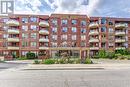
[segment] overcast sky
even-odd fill
[[[89,3],[87,3],[87,0],[15,0],[15,13],[20,13],[21,15],[21,13],[25,14],[23,13],[30,14],[43,14],[60,13],[71,13],[86,14],[90,16],[102,16],[119,17],[130,17],[130,0],[89,0]]]

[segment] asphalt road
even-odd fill
[[[111,70],[22,70],[8,71],[4,71],[0,72],[0,87],[130,87],[130,69],[115,69]]]
[[[7,62],[9,63],[0,63],[0,71],[7,69],[14,68],[18,68],[27,64],[28,63],[13,63]]]

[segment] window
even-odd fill
[[[37,35],[36,33],[31,33],[31,38],[36,39]]]
[[[8,38],[8,34],[3,34],[3,38]]]
[[[106,27],[102,27],[101,30],[101,32],[106,32]]]
[[[57,40],[57,35],[52,35],[52,40]]]
[[[3,42],[3,47],[7,47],[8,46],[8,42]]]
[[[109,32],[112,33],[114,32],[113,28],[109,28]]]
[[[52,23],[53,25],[57,25],[57,19],[52,19]]]
[[[52,47],[57,47],[57,43],[53,42],[52,43]]]
[[[106,47],[106,43],[101,43],[101,47],[105,48]]]
[[[22,51],[22,55],[25,56],[28,52],[29,51]]]
[[[76,25],[77,24],[77,20],[72,19],[74,20],[72,20],[72,25]]]
[[[101,24],[106,24],[106,19],[104,18],[102,19],[101,20]]]
[[[86,33],[86,28],[81,28],[81,33]]]
[[[67,27],[63,27],[62,30],[62,32],[67,32],[68,28]]]
[[[31,42],[31,47],[36,47],[37,43],[36,45],[36,42]]]
[[[28,34],[24,33],[22,33],[22,39],[27,39],[28,38]]]
[[[38,29],[37,28],[37,26],[35,25],[31,25],[31,29],[34,30]]]
[[[86,40],[86,35],[81,35],[81,40]]]
[[[37,18],[35,17],[31,17],[30,20],[30,22],[37,22]]]
[[[81,21],[81,26],[86,26],[86,21],[84,20]]]
[[[63,24],[61,25],[67,25],[67,21],[68,22],[65,18],[64,21],[63,19],[61,23]]]
[[[85,42],[81,42],[81,47],[85,47],[86,45],[86,43]]]
[[[67,42],[65,41],[61,43],[62,48],[63,47],[67,47]]]
[[[4,31],[8,30],[9,27],[7,26],[3,26],[3,30],[6,30]]]
[[[76,35],[72,35],[72,40],[76,40]]]
[[[22,47],[27,47],[28,46],[28,42],[26,42],[22,41]]]
[[[28,18],[22,18],[22,23],[28,23]]]
[[[22,30],[27,31],[28,30],[28,26],[22,25]]]
[[[113,25],[113,22],[111,21],[109,21],[109,25]]]
[[[6,18],[4,18],[2,19],[4,23],[5,23],[10,19]]]
[[[72,47],[76,47],[76,42],[72,42]]]
[[[61,35],[61,40],[67,40],[67,35]]]
[[[76,27],[72,27],[72,32],[77,32],[77,28]]]
[[[53,33],[56,33],[57,32],[57,28],[55,27],[53,27],[52,30]]]

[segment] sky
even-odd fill
[[[112,17],[120,17],[124,18],[125,17],[129,18],[130,16],[130,0],[88,0],[90,1],[86,0],[15,0],[15,14],[49,14],[49,15],[53,13],[68,14],[84,14],[90,16],[95,16]]]

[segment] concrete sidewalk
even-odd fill
[[[91,69],[95,69],[93,70],[98,69],[98,70],[105,69],[126,69],[130,68],[130,60],[118,60],[102,59],[92,59],[92,61],[96,64],[53,64],[49,65],[43,64],[32,64],[33,62],[33,60],[22,60],[12,61],[8,61],[6,62],[17,63],[27,63],[28,65],[21,68],[21,69],[28,70],[79,70],[83,69],[81,70],[85,69],[83,70],[87,69],[85,70]]]
[[[42,64],[38,65],[34,64],[30,64],[27,66],[22,68],[22,69],[27,70],[84,70],[82,69],[87,70],[93,70],[91,69],[95,70],[110,69],[126,69],[130,68],[130,64],[56,64],[48,65]]]

